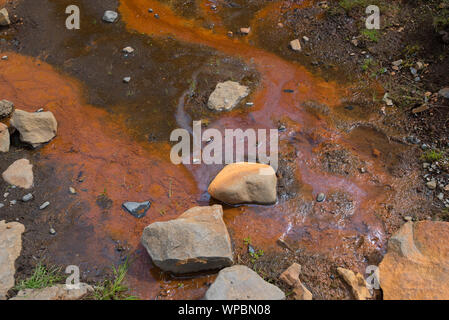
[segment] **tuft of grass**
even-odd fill
[[[36,266],[32,276],[25,280],[21,280],[15,287],[16,290],[31,289],[39,289],[52,286],[56,284],[61,282],[64,278],[61,274],[61,267],[48,267],[44,266],[40,261]]]
[[[366,39],[372,42],[376,42],[376,44],[379,40],[379,34],[378,30],[374,29],[364,29],[361,31],[361,35]]]
[[[129,291],[128,287],[124,283],[125,278],[129,268],[128,258],[124,263],[115,268],[115,266],[112,266],[114,278],[111,280],[107,279],[100,285],[96,287],[92,297],[96,300],[136,300],[139,299],[135,296],[129,295],[128,291]]]
[[[429,150],[425,152],[424,152],[421,157],[421,160],[427,162],[433,162],[440,161],[443,157],[443,152],[434,150]]]

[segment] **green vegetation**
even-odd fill
[[[25,280],[20,281],[19,284],[15,286],[15,290],[32,289],[39,289],[52,286],[56,284],[61,282],[65,278],[61,274],[61,267],[48,267],[44,266],[40,261],[36,266],[32,276]]]
[[[374,29],[365,29],[361,31],[362,36],[367,40],[374,42],[378,42],[379,40],[379,34],[378,30]]]
[[[118,269],[112,266],[114,276],[114,280],[106,280],[100,285],[95,287],[95,290],[92,297],[96,300],[137,300],[138,298],[134,296],[129,295],[128,291],[129,291],[128,287],[123,283],[125,278],[128,271],[129,265],[127,258],[126,261],[118,267]]]
[[[425,152],[424,152],[421,157],[421,160],[427,162],[433,162],[441,160],[443,157],[443,152],[434,150],[429,150]]]
[[[437,10],[438,10],[436,14],[433,19],[433,23],[434,27],[437,31],[440,31],[448,28],[449,26],[449,0],[442,0],[439,5]]]

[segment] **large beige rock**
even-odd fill
[[[15,272],[15,260],[19,257],[22,247],[22,243],[21,234],[25,231],[25,227],[22,224],[15,222],[6,223],[5,221],[0,221],[0,300],[4,300],[8,291],[14,286],[15,282],[14,278]]]
[[[55,137],[57,130],[57,122],[54,116],[51,112],[39,112],[31,113],[21,110],[16,109],[13,113],[10,124],[20,132],[20,140],[35,147],[47,142]]]
[[[274,169],[269,165],[254,163],[242,163],[228,164],[221,170],[211,183],[208,189],[209,194],[214,198],[228,204],[242,204],[246,203],[265,204],[275,204],[277,197],[277,178]]]
[[[7,100],[1,100],[0,103],[0,118],[3,118],[8,116],[12,113],[14,105],[13,103]]]
[[[40,289],[28,289],[22,290],[14,297],[9,300],[77,300],[81,299],[95,290],[91,286],[84,283],[80,283],[78,288],[71,289],[67,289],[66,284],[60,284],[53,286]]]
[[[164,271],[169,271],[178,274],[196,272],[206,270],[217,269],[229,266],[233,263],[233,259],[232,248],[228,232],[223,220],[223,213],[222,206],[218,205],[207,207],[195,207],[188,210],[174,220],[163,222],[156,222],[150,225],[145,228],[141,239],[142,243],[147,250],[152,259],[154,264]]]
[[[9,18],[9,14],[6,8],[2,8],[0,11],[0,26],[7,26],[11,23]]]
[[[379,279],[383,294],[384,300],[449,300],[449,223],[443,222],[422,221],[417,223],[409,222],[403,225],[399,231],[389,240],[388,247],[388,251],[379,267]]]
[[[368,290],[366,281],[363,276],[359,273],[355,273],[350,270],[342,268],[337,268],[337,271],[339,274],[350,287],[355,299],[360,300],[366,300],[372,297],[370,291]]]
[[[257,273],[245,266],[241,265],[236,265],[220,271],[216,279],[207,291],[204,298],[206,300],[285,300],[285,294],[277,287],[263,280]]]
[[[34,178],[32,168],[33,167],[27,159],[21,159],[16,161],[8,167],[6,171],[2,175],[4,180],[11,185],[17,186],[26,189],[32,188]]]
[[[236,82],[231,81],[227,81],[222,83],[218,83],[215,89],[210,96],[208,102],[208,108],[218,111],[224,111],[230,110],[237,106],[238,103],[249,94],[249,87],[243,86]]]
[[[8,127],[2,123],[0,123],[0,152],[8,152],[10,147],[10,137]]]

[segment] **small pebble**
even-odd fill
[[[131,77],[124,77],[123,80],[124,83],[129,83],[131,81]]]
[[[248,102],[247,101],[246,106],[252,106],[255,104],[252,102]]]
[[[404,219],[406,221],[412,221],[413,218],[410,216],[405,216]]]
[[[50,228],[49,232],[51,235],[55,235],[56,234],[56,230],[54,228]]]
[[[439,193],[437,196],[437,197],[440,201],[444,201],[444,194],[443,193]]]
[[[69,187],[69,192],[72,194],[76,194],[76,191],[73,187]]]
[[[49,206],[50,204],[50,202],[46,201],[46,202],[42,204],[39,208],[41,210],[42,210]]]
[[[11,202],[10,200],[10,205],[15,205],[17,202],[17,200],[12,200]]]
[[[157,19],[159,19],[159,15],[157,14],[156,14],[153,16]]]
[[[149,13],[153,13],[153,9],[151,8],[149,8],[148,11]]]
[[[123,47],[122,52],[129,54],[135,51],[134,50],[132,47],[128,46],[124,48]]]
[[[2,203],[0,203],[0,208],[3,208],[4,206],[4,204]]]
[[[2,58],[0,59],[4,60],[8,60],[8,56],[2,56]]]
[[[324,193],[319,193],[316,199],[317,202],[323,202],[325,199],[326,198]]]
[[[27,202],[33,199],[33,195],[30,193],[27,194],[22,197],[22,201],[25,202]]]
[[[4,198],[7,198],[9,196],[9,192],[5,192],[7,193],[4,193]]]
[[[39,113],[45,111],[43,110],[45,109],[41,108],[37,110],[36,113]]]

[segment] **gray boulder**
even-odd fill
[[[285,293],[277,287],[263,280],[257,273],[245,266],[241,265],[237,265],[221,270],[219,273],[215,281],[206,292],[204,299],[207,300],[285,300]]]
[[[152,259],[154,264],[164,271],[168,271],[178,274],[197,272],[207,270],[217,269],[229,266],[233,263],[233,259],[232,248],[228,232],[223,220],[223,211],[221,205],[216,205],[208,207],[195,207],[188,210],[176,219],[170,221],[153,223],[145,228],[141,239],[142,243],[147,250]]]

